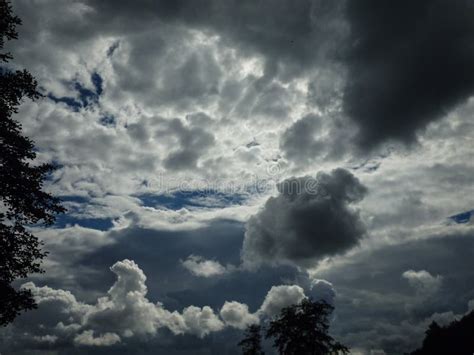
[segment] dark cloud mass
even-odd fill
[[[344,109],[360,127],[359,144],[365,148],[371,148],[388,139],[410,142],[415,140],[417,130],[424,128],[430,122],[443,116],[457,105],[466,100],[474,92],[474,2],[466,0],[445,1],[441,0],[402,1],[378,0],[348,1],[347,14],[351,29],[351,41],[347,56],[348,76],[344,93]]]
[[[365,233],[365,229],[357,211],[352,208],[351,204],[361,201],[367,193],[366,187],[360,183],[358,179],[344,169],[337,169],[329,173],[319,172],[315,178],[309,176],[288,179],[278,184],[279,195],[268,200],[262,210],[248,220],[243,249],[243,259],[247,264],[272,263],[294,263],[298,265],[310,265],[319,259],[341,253],[356,245],[359,240]]]

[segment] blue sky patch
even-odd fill
[[[112,127],[116,125],[116,121],[115,116],[111,115],[105,115],[100,117],[99,122],[102,125],[108,127]]]
[[[102,94],[103,90],[103,80],[101,76],[96,72],[94,72],[91,76],[91,80],[95,87],[96,94],[99,96]]]
[[[179,191],[168,194],[155,195],[153,194],[143,194],[136,196],[138,198],[142,201],[143,205],[149,207],[164,207],[173,210],[178,210],[187,207],[207,207],[211,208],[224,207],[237,204],[238,205],[242,204],[246,197],[240,194],[227,194],[216,191],[210,191],[195,190],[191,191]]]
[[[109,218],[77,218],[77,210],[76,206],[84,205],[90,202],[89,201],[88,198],[80,196],[62,196],[60,198],[63,204],[68,210],[63,214],[58,215],[55,222],[54,227],[59,228],[64,228],[70,225],[78,225],[82,227],[87,228],[105,231],[109,229],[113,226],[113,219]]]
[[[70,225],[78,225],[85,228],[94,229],[103,231],[107,231],[113,226],[112,219],[106,218],[77,218],[69,216],[66,211],[66,214],[63,214],[57,217],[54,227],[59,228],[64,228]]]
[[[81,103],[74,98],[72,97],[57,97],[50,93],[46,96],[56,103],[64,103],[73,110],[73,111],[78,112],[82,106]]]
[[[464,212],[448,217],[450,220],[455,222],[459,224],[464,224],[469,222],[474,212],[474,210],[472,210]]]
[[[95,71],[91,76],[91,81],[95,87],[92,89],[86,88],[82,83],[75,81],[67,83],[77,92],[77,97],[73,97],[65,96],[60,97],[56,96],[51,93],[48,93],[47,97],[56,103],[64,103],[74,111],[77,112],[81,109],[89,106],[98,104],[99,98],[103,91],[103,80],[101,76]]]

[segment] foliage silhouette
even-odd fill
[[[329,335],[329,318],[334,309],[331,305],[324,301],[316,301],[308,298],[301,301],[302,303],[283,308],[279,316],[271,321],[266,332],[266,338],[274,338],[274,347],[278,349],[279,353],[283,355],[317,355],[340,354],[346,354],[350,351],[347,347],[336,341]]]
[[[12,71],[6,66],[13,56],[9,53],[0,53],[0,170],[1,174],[0,185],[0,324],[5,325],[11,322],[20,312],[37,307],[29,290],[17,290],[11,285],[16,279],[25,277],[30,273],[42,272],[40,264],[46,253],[41,250],[42,243],[26,229],[28,225],[49,225],[54,222],[56,213],[65,212],[58,199],[42,190],[44,181],[55,168],[50,164],[34,164],[36,154],[33,142],[21,134],[21,125],[11,118],[17,111],[24,97],[35,100],[43,96],[37,91],[37,82],[30,73],[25,70]],[[0,51],[4,48],[5,40],[17,39],[16,26],[21,24],[20,19],[13,14],[10,1],[0,0]]]
[[[473,335],[474,329],[474,310],[458,321],[454,321],[447,326],[443,327],[439,326],[436,322],[432,322],[426,332],[426,335],[421,348],[409,354],[412,355],[426,355],[441,354],[464,355],[472,355],[474,352],[474,339]]]
[[[273,345],[281,355],[317,355],[346,354],[350,351],[347,347],[336,341],[329,335],[329,318],[335,308],[324,301],[314,301],[310,298],[306,298],[299,303],[282,309],[279,315],[271,320],[265,332],[265,339],[273,338]],[[247,327],[243,340],[237,345],[241,346],[243,355],[264,355],[261,345],[261,327],[258,325],[251,325]]]
[[[242,355],[264,355],[261,345],[261,326],[254,324],[248,326],[246,330],[244,335],[244,339],[238,343],[242,350]]]

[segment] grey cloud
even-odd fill
[[[132,123],[127,125],[127,134],[134,140],[139,141],[143,143],[147,142],[151,137],[151,133],[146,124],[141,123],[143,122],[139,122],[137,123]]]
[[[286,119],[290,111],[290,107],[291,103],[289,99],[289,95],[286,89],[280,85],[275,83],[270,83],[264,90],[258,94],[256,102],[254,104],[254,108],[252,111],[252,115],[258,114],[265,115],[274,119]]]
[[[200,127],[190,126],[184,125],[182,121],[178,119],[174,119],[169,121],[165,121],[158,129],[155,135],[158,139],[164,135],[172,135],[176,137],[178,142],[178,149],[172,150],[164,160],[164,166],[170,170],[179,170],[196,168],[198,160],[205,151],[214,144],[215,140],[213,135]]]
[[[158,159],[158,146],[164,147],[163,155],[164,153],[163,163],[164,167],[169,170],[174,170],[195,169],[201,156],[211,147],[215,144],[215,139],[213,134],[209,132],[204,128],[212,119],[206,115],[201,113],[188,114],[184,120],[178,118],[166,119],[159,117],[148,117],[144,116],[132,123],[126,125],[126,133],[132,141],[132,146],[137,146],[141,153],[154,154],[155,162],[151,156],[151,163],[145,159],[148,157],[140,158],[152,169]],[[133,161],[127,162],[122,160],[121,163],[127,166],[133,166]],[[140,162],[135,162],[136,165],[140,166]]]
[[[33,338],[34,340],[39,342],[42,343],[55,344],[58,339],[58,337],[57,336],[46,334],[48,335],[38,336],[34,336]]]
[[[279,145],[285,157],[290,161],[298,165],[304,165],[310,163],[342,158],[347,153],[348,149],[352,147],[351,142],[353,134],[349,123],[337,115],[326,113],[324,117],[313,113],[304,116],[296,121],[283,132],[280,139]]]
[[[218,46],[236,49],[240,56],[256,56],[263,59],[265,71],[270,78],[277,76],[283,81],[287,81],[320,63],[326,61],[344,26],[341,16],[342,3],[325,0],[304,0],[296,2],[286,0],[253,2],[247,0],[243,2],[206,0],[198,3],[182,1],[155,1],[142,0],[132,3],[125,1],[76,1],[68,8],[53,0],[43,4],[33,15],[31,8],[22,0],[17,0],[15,6],[20,16],[26,19],[21,38],[30,43],[43,55],[32,61],[25,48],[18,47],[18,60],[31,68],[42,70],[44,65],[50,70],[67,74],[66,63],[59,61],[59,55],[50,56],[60,50],[63,57],[71,54],[71,45],[88,47],[98,37],[111,40],[110,49],[104,51],[104,58],[114,49],[109,57],[113,70],[112,76],[108,77],[108,95],[120,101],[128,101],[131,93],[136,94],[134,99],[152,107],[173,103],[182,108],[191,108],[219,98],[223,75],[227,69],[220,66],[211,45],[192,40],[196,29],[215,39]],[[262,111],[282,115],[288,110],[288,104],[277,105],[271,92],[261,98]],[[41,39],[47,35],[53,39],[47,43]],[[58,64],[55,68],[49,69],[54,63]],[[59,15],[50,18],[52,12]],[[39,44],[48,49],[37,48]]]
[[[136,29],[137,24],[133,19],[140,18],[142,23],[152,22],[157,19],[168,23],[175,22],[192,27],[212,30],[232,40],[244,50],[256,50],[272,61],[279,61],[288,62],[291,67],[305,67],[309,63],[313,63],[323,48],[328,47],[332,42],[327,40],[339,31],[341,20],[336,15],[340,13],[341,3],[323,0],[316,1],[306,0],[296,2],[285,0],[272,1],[268,0],[262,1],[256,4],[252,1],[228,1],[224,2],[211,0],[202,1],[198,3],[182,1],[142,1],[132,4],[125,1],[102,1],[90,0],[86,2],[94,11],[92,17],[94,22],[103,24],[111,28],[118,29],[119,19],[132,17],[131,21],[126,21],[129,28]]]
[[[312,279],[310,287],[310,296],[316,299],[322,299],[331,304],[333,304],[336,296],[336,292],[334,288],[333,284],[326,280],[320,279]]]
[[[242,255],[245,264],[251,265],[263,263],[277,264],[290,262],[299,265],[311,265],[320,259],[342,253],[355,246],[365,233],[365,229],[357,211],[352,208],[351,204],[361,201],[367,193],[366,187],[361,184],[357,178],[344,169],[337,169],[328,174],[321,172],[314,178],[308,176],[288,179],[278,184],[279,196],[268,199],[262,210],[250,218],[246,226]]]
[[[212,118],[203,112],[197,112],[186,115],[186,121],[192,126],[199,127],[203,127],[211,125],[213,122],[213,118]]]
[[[350,45],[346,58],[348,69],[348,76],[344,92],[344,110],[360,126],[359,143],[363,148],[371,148],[387,140],[393,139],[405,142],[413,142],[418,131],[426,127],[428,123],[443,116],[457,105],[465,101],[474,91],[474,49],[471,44],[474,39],[474,6],[470,1],[458,0],[447,2],[442,0],[402,1],[382,1],[365,0],[361,1],[349,1],[347,7],[347,16],[351,27]]]
[[[410,191],[404,188],[403,193],[399,193],[393,200],[392,205],[387,212],[381,211],[375,215],[371,221],[370,226],[373,230],[389,225],[399,227],[401,223],[403,227],[414,228],[421,225],[424,223],[434,223],[432,221],[441,220],[444,216],[438,211],[426,203],[427,198],[423,196],[422,192],[418,190]],[[436,179],[437,177],[432,178]]]
[[[218,79],[220,75],[220,69],[216,62],[216,59],[209,53],[203,53],[193,54],[183,63],[176,70],[176,72],[169,70],[165,73],[162,84],[166,91],[166,95],[165,99],[171,99],[179,95],[185,97],[198,98],[203,95],[218,94]]]
[[[369,354],[371,349],[383,349],[387,354],[394,355],[411,351],[419,347],[428,324],[434,319],[448,321],[465,312],[468,302],[474,299],[474,292],[471,286],[473,271],[469,265],[474,242],[472,229],[467,228],[455,229],[437,238],[412,240],[396,245],[388,245],[358,253],[323,271],[318,272],[318,276],[330,281],[337,290],[335,318],[332,328],[333,334],[354,349],[361,349],[361,354]],[[408,270],[417,270],[408,274],[412,280],[412,286],[406,277],[400,276]]]
[[[314,76],[308,84],[308,88],[307,103],[313,107],[317,107],[322,112],[326,113],[329,111],[339,109],[340,102],[342,97],[343,78],[339,73],[343,69],[335,63],[333,67],[325,68],[318,68]]]
[[[183,28],[165,24],[156,24],[160,27],[160,31],[155,31],[152,26],[148,31],[135,33],[127,36],[122,40],[123,45],[116,49],[111,60],[116,85],[111,85],[112,95],[128,100],[127,93],[134,93],[134,98],[150,107],[163,106],[172,104],[184,108],[192,109],[207,102],[218,94],[222,75],[222,69],[215,56],[212,45],[197,42],[194,34]]]
[[[323,126],[322,118],[313,114],[308,114],[296,122],[283,133],[280,143],[280,148],[285,152],[285,156],[290,160],[306,162],[320,156],[325,154],[326,144],[318,136],[322,135],[321,131]]]

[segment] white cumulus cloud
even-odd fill
[[[438,275],[434,276],[428,272],[424,270],[417,271],[411,270],[406,270],[402,275],[409,283],[415,290],[417,294],[427,296],[431,295],[437,292],[440,288],[442,284],[443,280],[442,276]]]
[[[235,301],[226,301],[218,312],[208,306],[199,307],[192,305],[184,308],[181,312],[168,310],[161,302],[153,303],[147,297],[146,276],[134,261],[127,259],[114,263],[110,269],[117,277],[116,281],[104,296],[98,298],[95,304],[89,304],[79,301],[71,292],[46,286],[39,287],[32,282],[25,283],[22,287],[31,291],[39,306],[39,310],[33,313],[37,320],[31,323],[31,333],[36,341],[54,344],[59,338],[63,342],[69,342],[77,346],[109,346],[126,342],[132,338],[156,337],[161,329],[166,329],[175,335],[188,334],[202,338],[213,332],[218,332],[228,327],[239,329],[244,329],[247,325],[259,323],[262,318],[275,316],[282,308],[298,303],[306,296],[303,288],[296,285],[284,285],[274,286],[270,289],[258,310],[251,312],[248,305]],[[37,325],[42,324],[40,333]],[[43,336],[44,332],[48,332],[48,336]]]
[[[181,262],[184,268],[196,276],[205,277],[210,277],[215,276],[222,275],[230,271],[224,266],[217,261],[213,260],[207,260],[203,257],[194,255],[190,255],[187,259]]]
[[[226,301],[220,311],[220,317],[224,320],[225,324],[235,328],[241,329],[245,329],[248,325],[252,324],[259,323],[259,319],[257,315],[249,312],[248,305],[233,301],[230,302]]]

